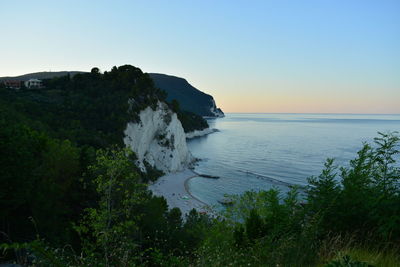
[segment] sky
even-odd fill
[[[101,1],[77,0],[40,1],[0,0],[0,76],[9,76],[41,71],[77,70],[88,71],[93,67],[99,67],[101,71],[109,70],[114,66],[130,64],[140,68],[145,72],[156,72],[182,77],[198,89],[212,95],[224,112],[319,113],[400,113],[400,0],[318,0],[278,0],[274,1],[240,0],[203,0]]]

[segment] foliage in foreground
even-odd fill
[[[78,248],[66,244],[54,250],[54,246],[38,236],[36,240],[22,244],[14,243],[1,245],[5,252],[10,253],[14,250],[30,252],[20,259],[20,263],[42,266],[119,266],[156,265],[167,262],[183,263],[188,261],[201,240],[204,230],[212,224],[209,218],[193,210],[183,219],[180,210],[176,208],[169,210],[164,198],[152,196],[151,192],[147,190],[145,184],[141,183],[139,175],[134,171],[133,162],[130,156],[132,152],[128,150],[113,149],[97,151],[96,163],[88,167],[88,172],[95,178],[93,182],[99,197],[97,205],[85,209],[82,220],[73,227],[79,235],[80,242]]]
[[[400,170],[396,162],[399,155],[399,137],[396,133],[380,134],[373,145],[365,144],[358,153],[358,157],[350,162],[348,167],[336,168],[332,159],[328,159],[322,172],[318,177],[310,177],[309,182],[310,186],[306,191],[304,200],[298,198],[298,189],[294,188],[286,195],[282,196],[278,190],[255,192],[247,192],[241,196],[236,196],[236,203],[227,210],[224,220],[213,227],[200,248],[198,266],[225,266],[231,264],[238,266],[246,265],[257,266],[314,266],[321,262],[326,262],[340,251],[358,247],[367,255],[380,254],[389,255],[390,261],[400,265],[400,258],[392,256],[399,254],[400,232]],[[369,259],[369,264],[377,264]],[[332,242],[337,238],[341,242]]]
[[[294,188],[285,196],[277,190],[250,192],[235,197],[235,203],[222,217],[212,220],[193,211],[183,220],[179,209],[168,210],[164,199],[151,196],[132,171],[129,151],[112,150],[98,151],[96,163],[89,168],[89,172],[95,177],[94,182],[99,198],[98,204],[85,210],[84,217],[75,228],[80,235],[80,246],[73,250],[47,248],[40,239],[25,245],[26,249],[31,252],[38,264],[54,266],[86,266],[90,265],[103,266],[245,266],[395,266],[400,264],[399,254],[400,232],[400,169],[396,160],[399,155],[399,137],[396,133],[380,134],[373,145],[365,144],[348,167],[336,167],[333,160],[328,159],[322,172],[318,177],[311,177],[306,191],[299,194],[300,189]],[[4,245],[8,252],[16,246]]]

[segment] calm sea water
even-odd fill
[[[197,177],[190,180],[189,185],[191,193],[203,201],[211,205],[218,205],[218,200],[222,200],[225,194],[239,194],[249,190],[266,190],[275,186],[286,192],[289,185],[295,185],[306,186],[308,176],[318,175],[322,169],[326,158],[331,157],[335,158],[338,165],[347,165],[349,160],[355,158],[357,152],[362,146],[362,142],[372,142],[378,131],[400,131],[400,115],[361,115],[339,114],[226,114],[226,118],[211,120],[209,122],[210,126],[220,131],[203,137],[190,140],[188,146],[193,155],[201,160],[195,168],[197,173],[220,176],[220,179],[210,179]]]

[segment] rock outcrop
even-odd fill
[[[209,117],[216,118],[214,117],[221,118],[225,116],[221,109],[216,106],[214,99],[211,99],[212,104],[210,108],[210,113],[213,115],[209,116],[205,116],[205,117]]]
[[[131,148],[135,153],[137,157],[137,165],[145,172],[145,162],[154,167],[167,173],[179,171],[185,168],[191,162],[193,158],[187,147],[185,134],[181,123],[178,119],[176,113],[172,112],[165,103],[158,102],[155,111],[150,106],[140,112],[138,122],[129,122],[126,127],[124,141],[125,145]]]

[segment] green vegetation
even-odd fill
[[[111,71],[101,74],[97,68],[93,68],[90,73],[75,74],[72,79],[69,75],[46,80],[44,80],[45,89],[37,90],[23,90],[17,91],[4,89],[0,89],[0,101],[2,106],[6,106],[25,116],[30,127],[36,130],[46,132],[51,136],[62,140],[68,139],[79,145],[87,145],[97,148],[104,148],[114,144],[122,145],[123,135],[127,122],[138,120],[139,111],[149,106],[155,109],[157,101],[165,101],[166,93],[155,87],[151,78],[138,68],[128,65],[113,67]],[[207,122],[199,116],[179,111],[179,103],[175,103],[176,110],[186,132],[194,130],[200,130],[208,127]]]
[[[179,102],[175,99],[174,99],[168,104],[170,108],[170,109],[176,113],[177,113],[179,119],[185,132],[189,132],[197,130],[202,130],[209,127],[207,121],[200,116],[193,113],[185,110],[181,110]]]
[[[70,225],[77,234],[77,244],[67,243],[59,245],[59,249],[51,249],[50,245],[54,246],[55,242],[49,242],[49,237],[42,239],[47,229],[38,232],[36,237],[32,242],[24,243],[16,243],[8,242],[2,245],[6,257],[12,257],[12,251],[30,251],[34,256],[33,261],[27,253],[18,259],[20,263],[42,266],[113,266],[156,265],[167,262],[187,262],[200,240],[200,236],[211,223],[209,218],[193,210],[186,218],[184,223],[180,209],[168,209],[164,198],[152,196],[133,168],[129,150],[109,149],[105,150],[98,150],[95,163],[87,167],[88,175],[93,178],[87,185],[85,181],[83,186],[93,187],[98,196],[96,202],[83,210],[80,218]],[[58,220],[50,221],[59,225]],[[60,227],[57,231],[64,232]]]
[[[118,174],[124,166],[125,171],[118,176],[130,174],[123,178],[132,180],[130,184],[122,184],[126,193],[126,187],[138,184],[138,188],[145,188],[144,183],[160,176],[163,173],[149,166],[147,173],[141,173],[133,163],[136,158],[133,153],[121,152],[123,132],[127,122],[138,119],[139,111],[149,106],[155,108],[157,101],[165,100],[165,93],[154,87],[152,80],[139,69],[129,65],[125,65],[101,74],[96,67],[89,73],[76,74],[72,78],[68,76],[58,77],[44,81],[46,88],[39,90],[22,90],[16,91],[0,87],[0,243],[26,242],[36,240],[30,244],[40,252],[43,238],[49,246],[62,247],[67,244],[75,250],[88,250],[83,240],[85,224],[92,230],[100,226],[100,217],[96,222],[93,214],[101,208],[104,203],[98,173],[100,169],[99,154],[103,155],[102,168],[111,167],[104,164],[107,152],[111,148],[115,156],[113,163],[122,162],[121,153],[127,156],[122,166],[117,164]],[[152,246],[153,239],[144,241],[146,236],[154,235],[155,227],[145,230],[149,226],[140,220],[159,221],[160,225],[171,228],[184,226],[172,226],[166,222],[169,216],[165,200],[153,197],[147,190],[142,189],[143,198],[133,211],[141,218],[136,224],[144,226],[136,231],[136,242],[142,250]],[[0,262],[15,258],[15,254],[5,249],[5,254],[0,258]],[[128,222],[121,222],[113,231],[122,227]],[[125,214],[122,218],[129,220],[129,215]],[[197,122],[188,121],[188,126]],[[91,236],[91,241],[99,237]]]
[[[333,262],[329,266],[368,266],[356,261],[363,261],[375,266],[396,266],[400,264],[399,250],[400,232],[400,170],[394,158],[398,156],[399,136],[394,134],[380,134],[373,146],[365,144],[358,154],[357,158],[351,161],[349,167],[335,168],[333,159],[328,159],[320,176],[309,178],[310,187],[306,190],[304,202],[299,198],[298,190],[294,188],[285,196],[276,190],[257,192],[248,192],[241,196],[235,196],[235,205],[227,209],[225,221],[215,225],[200,249],[201,264],[208,266],[244,265],[259,266],[315,266],[326,263],[332,258]],[[345,253],[355,258],[335,259],[341,253]]]
[[[184,217],[179,209],[169,209],[164,198],[153,196],[145,183],[161,174],[155,170],[149,170],[147,174],[140,173],[134,164],[136,157],[132,152],[122,147],[122,132],[127,121],[133,119],[141,109],[154,105],[165,96],[154,87],[146,74],[131,66],[123,66],[102,74],[95,67],[91,73],[75,75],[72,79],[67,76],[46,81],[47,89],[38,91],[22,90],[18,92],[0,88],[0,252],[0,262],[16,262],[27,265],[44,266],[400,266],[400,171],[398,162],[400,138],[397,133],[380,134],[373,144],[365,144],[354,159],[345,167],[337,167],[333,159],[328,159],[320,176],[309,178],[309,186],[304,192],[296,188],[285,194],[275,190],[246,193],[240,196],[231,196],[234,202],[218,219],[192,211]],[[179,104],[174,101],[169,104],[179,114]],[[134,103],[128,104],[130,98],[136,99]]]
[[[97,148],[104,148],[114,144],[122,145],[123,132],[128,121],[138,120],[138,112],[148,106],[155,108],[157,101],[165,99],[165,94],[154,87],[151,79],[139,69],[129,65],[114,67],[111,71],[100,74],[93,69],[91,73],[77,74],[71,79],[68,75],[44,81],[46,88],[39,90],[22,90],[18,91],[8,90],[0,90],[2,104],[24,115],[28,120],[28,125],[35,130],[46,132],[52,137],[60,139],[68,139],[79,145],[88,145]],[[129,99],[134,99],[131,105],[127,104]]]

